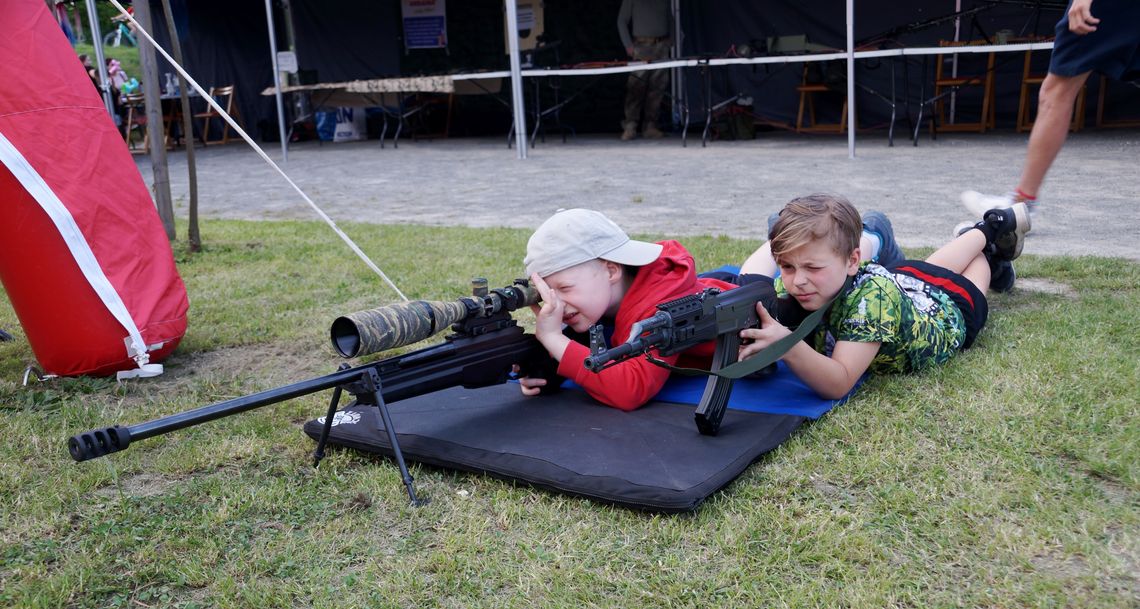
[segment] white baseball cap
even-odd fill
[[[662,245],[633,240],[616,224],[600,212],[581,208],[558,211],[541,225],[529,239],[524,263],[528,277],[535,273],[543,277],[585,262],[599,258],[621,264],[635,266],[644,266],[656,260],[663,249]]]

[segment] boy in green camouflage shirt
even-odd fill
[[[945,362],[960,350],[970,346],[986,321],[988,310],[985,295],[986,288],[1010,289],[1014,275],[1010,262],[1019,256],[1030,222],[1024,205],[988,211],[981,222],[958,231],[956,238],[923,261],[906,260],[886,267],[860,260],[861,220],[855,208],[840,196],[814,195],[790,201],[770,231],[770,248],[781,275],[774,281],[781,302],[779,322],[762,306],[757,307],[761,328],[742,330],[741,359],[748,358],[791,332],[785,325],[823,307],[830,307],[818,329],[782,357],[791,370],[822,397],[836,400],[846,395],[866,372],[913,372]],[[756,273],[750,266],[755,255],[741,267],[741,275]]]
[[[851,290],[835,301],[821,326],[806,339],[820,353],[832,353],[836,341],[844,341],[881,344],[868,369],[871,373],[911,372],[945,362],[963,346],[967,328],[962,313],[945,292],[939,289],[931,290],[929,284],[905,275],[895,274],[880,265],[864,262],[855,274]],[[781,298],[790,298],[780,276],[776,281],[777,296]]]

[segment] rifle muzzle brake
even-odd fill
[[[94,430],[73,436],[68,441],[68,449],[71,456],[75,461],[79,462],[99,457],[126,449],[130,445],[131,435],[127,428],[119,426]]]

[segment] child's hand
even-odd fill
[[[792,333],[772,317],[762,303],[758,302],[756,306],[761,328],[741,330],[740,335],[741,339],[752,341],[748,344],[741,345],[737,358],[741,360],[747,359],[778,340]]]
[[[542,300],[541,305],[531,305],[536,318],[535,336],[544,346],[553,358],[560,362],[569,340],[563,333],[564,305],[556,292],[537,274],[531,274],[531,280],[538,291]]]
[[[546,386],[547,380],[542,378],[520,377],[519,380],[521,390],[524,395],[531,396],[535,396],[539,395],[542,387]],[[517,375],[521,370],[517,364],[512,366],[512,371]]]
[[[547,334],[562,334],[562,321],[564,314],[564,304],[558,296],[538,274],[532,274],[531,280],[540,294],[542,301],[540,305],[532,305],[531,307],[536,317],[536,334],[540,339]]]

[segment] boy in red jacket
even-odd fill
[[[586,333],[595,323],[613,324],[612,345],[626,341],[633,323],[654,315],[658,304],[714,287],[726,290],[737,286],[720,280],[697,277],[693,258],[680,243],[670,240],[654,243],[631,240],[625,232],[600,212],[584,209],[561,210],[541,225],[529,239],[524,263],[527,273],[542,297],[541,307],[535,306],[537,338],[559,364],[556,372],[580,385],[594,398],[606,404],[626,411],[638,408],[658,393],[670,372],[641,358],[632,358],[597,373],[586,371],[583,361],[590,354],[589,347],[564,335],[564,325],[576,333]],[[674,365],[680,357],[688,365],[708,368],[715,345],[711,340],[680,355],[659,358]],[[525,395],[537,395],[547,381],[539,378],[522,378],[520,382]]]

